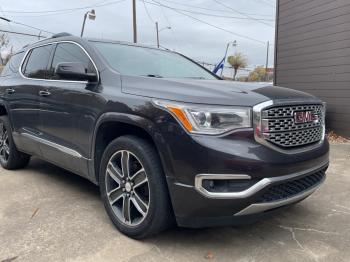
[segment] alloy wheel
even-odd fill
[[[113,212],[120,222],[128,226],[138,226],[147,216],[150,203],[150,194],[148,178],[145,170],[140,160],[132,153],[126,150],[122,150],[115,153],[110,159],[107,166],[105,183],[108,200]]]
[[[3,162],[7,162],[9,158],[10,154],[10,150],[9,141],[8,132],[4,124],[2,123],[0,123],[0,157]]]

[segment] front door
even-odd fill
[[[98,93],[96,92],[98,84],[92,84],[85,81],[80,81],[72,79],[66,79],[54,73],[58,64],[64,62],[79,62],[84,64],[88,73],[98,73],[90,58],[81,46],[72,42],[61,42],[56,45],[50,69],[50,80],[46,88],[42,90],[40,116],[42,124],[40,130],[42,137],[49,142],[40,145],[44,157],[48,160],[84,176],[88,176],[87,163],[90,157],[89,151],[91,142],[87,134],[93,133],[93,130],[84,130],[82,123],[88,123],[95,122],[97,117],[97,113],[95,109],[94,101],[98,101]]]

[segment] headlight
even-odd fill
[[[217,106],[198,105],[194,104],[179,103],[167,101],[156,100],[152,102],[159,107],[163,108],[170,112],[183,126],[187,131],[191,133],[215,135],[242,128],[247,128],[252,127],[251,118],[251,108],[245,107]]]

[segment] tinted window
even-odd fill
[[[21,52],[13,55],[12,56],[4,68],[2,72],[1,76],[7,76],[18,72],[19,67],[23,57],[24,53],[25,52]]]
[[[47,66],[50,58],[50,54],[52,46],[53,45],[47,45],[45,46],[44,46],[32,49],[29,55],[28,55],[24,64],[24,71],[22,68],[22,73],[26,76],[32,78],[36,78],[45,79],[47,76]]]
[[[94,44],[100,52],[114,69],[123,74],[131,75],[176,78],[211,79],[209,80],[218,79],[210,73],[195,63],[178,54],[153,48],[138,47],[113,43],[99,42],[94,42]]]
[[[93,65],[90,59],[82,49],[82,48],[75,44],[71,43],[61,43],[57,45],[52,64],[51,68],[50,72],[51,71],[53,75],[52,79],[56,79],[71,80],[69,79],[63,79],[63,78],[59,76],[54,74],[56,68],[59,63],[66,62],[78,62],[82,63],[85,67],[87,73],[95,73],[95,70]]]

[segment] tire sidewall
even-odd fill
[[[154,223],[157,223],[157,218],[156,209],[162,206],[161,199],[158,197],[164,194],[160,184],[156,181],[163,176],[162,171],[159,166],[153,164],[147,156],[146,150],[137,143],[130,139],[126,139],[123,137],[113,141],[106,149],[103,155],[100,167],[100,173],[99,180],[101,195],[103,201],[108,214],[115,225],[121,232],[135,238],[142,238],[141,234],[146,236],[146,232],[151,230]],[[121,150],[127,150],[134,154],[142,164],[146,172],[149,184],[150,202],[148,212],[146,217],[139,225],[133,226],[129,226],[121,223],[114,213],[109,203],[105,185],[106,177],[106,171],[109,160],[116,152]]]
[[[16,148],[13,141],[11,128],[9,122],[9,120],[7,116],[0,116],[0,122],[4,125],[6,129],[8,134],[9,146],[10,152],[8,160],[6,162],[1,159],[3,158],[0,158],[0,163],[2,167],[6,168],[9,166],[13,159]]]

